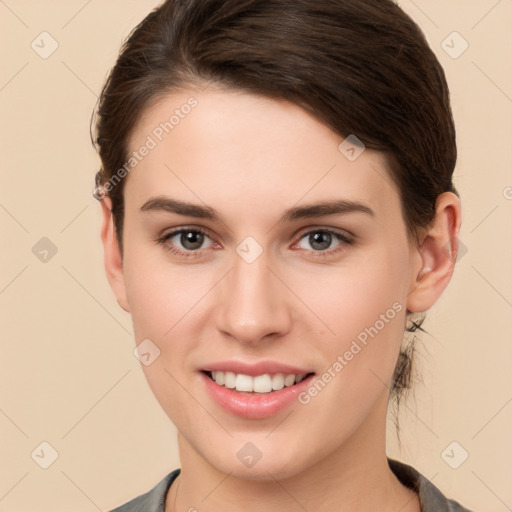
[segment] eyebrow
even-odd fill
[[[336,200],[332,201],[326,201],[303,206],[295,206],[285,211],[277,223],[284,223],[297,220],[317,218],[330,215],[339,214],[346,214],[360,212],[375,217],[375,212],[368,206],[360,202],[344,200]],[[143,204],[140,209],[141,212],[157,212],[170,213],[197,218],[222,222],[221,216],[214,208],[181,201],[167,197],[161,196],[150,199]]]

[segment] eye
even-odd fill
[[[213,240],[202,230],[190,228],[181,228],[168,233],[158,240],[164,247],[175,254],[187,257],[190,256],[195,256],[198,251],[212,247],[214,244]]]
[[[303,234],[303,235],[297,245],[298,248],[316,252],[335,252],[339,246],[346,244],[352,244],[353,242],[348,236],[331,230],[323,229],[316,229]]]

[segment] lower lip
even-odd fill
[[[310,375],[297,384],[264,394],[255,393],[239,392],[216,383],[205,373],[201,371],[201,376],[209,393],[216,402],[227,411],[237,416],[249,419],[263,419],[275,415],[289,406],[295,401],[297,401],[297,396],[309,386],[314,375]]]

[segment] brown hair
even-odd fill
[[[211,82],[247,92],[290,101],[305,109],[343,137],[354,134],[369,148],[386,152],[391,168],[391,173],[400,193],[404,220],[411,236],[416,237],[420,228],[427,226],[434,216],[437,196],[446,191],[456,192],[451,181],[457,155],[455,130],[444,71],[419,28],[401,9],[390,0],[167,0],[144,19],[127,38],[101,92],[96,117],[96,142],[102,165],[96,177],[96,197],[100,198],[107,192],[112,201],[112,210],[118,239],[122,250],[124,180],[111,181],[128,160],[129,139],[139,119],[151,102],[174,91]],[[402,346],[390,394],[398,404],[403,391],[410,387],[413,344]],[[406,330],[413,332],[421,325],[421,321],[410,324]]]

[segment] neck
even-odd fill
[[[384,404],[384,414],[377,414],[378,424],[370,418],[339,448],[318,462],[297,473],[283,479],[277,479],[269,473],[264,479],[250,480],[221,472],[202,458],[182,435],[178,436],[182,472],[169,490],[166,502],[166,512],[190,512],[198,510],[202,512],[239,512],[241,502],[245,512],[253,512],[264,510],[270,512],[304,512],[304,510],[348,512],[366,512],[371,509],[383,512],[420,512],[418,496],[400,482],[389,468],[385,450],[385,414],[386,404]]]

